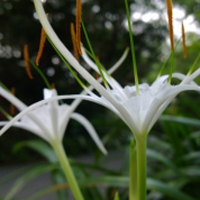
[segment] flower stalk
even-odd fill
[[[146,134],[144,134],[136,138],[137,152],[137,163],[136,161],[137,167],[137,183],[136,200],[146,200],[146,147],[147,139]]]
[[[52,141],[51,144],[54,150],[57,155],[63,170],[68,182],[74,196],[76,200],[84,200],[80,189],[77,182],[70,165],[69,161],[62,144],[60,141],[54,140],[56,141]]]
[[[130,161],[129,174],[130,179],[129,186],[129,200],[136,200],[137,198],[137,193],[136,195],[137,189],[137,159],[136,148],[136,144],[134,139],[132,139],[130,145],[130,154],[129,163]]]

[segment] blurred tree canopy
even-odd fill
[[[24,68],[23,55],[23,48],[24,44],[28,44],[30,57],[34,62],[37,54],[40,38],[41,26],[37,18],[32,0],[0,0],[0,81],[9,88],[16,87],[16,96],[29,105],[42,98],[42,90],[45,86],[44,82],[33,68],[31,69],[34,77],[34,80],[29,80]],[[83,11],[82,16],[95,52],[99,57],[103,65],[108,69],[117,61],[127,47],[129,47],[129,35],[126,26],[126,16],[124,2],[123,0],[115,0],[111,1],[105,0],[82,0]],[[137,19],[133,20],[133,27],[136,55],[140,80],[149,74],[156,66],[161,64],[162,46],[168,36],[167,23],[161,16],[166,9],[165,6],[160,6],[161,2],[154,0],[138,0],[134,1],[129,1],[132,14],[141,10],[143,14],[152,11],[157,11],[159,17],[153,20],[146,21],[141,19]],[[47,40],[40,64],[40,68],[46,75],[50,83],[54,83],[59,94],[79,93],[82,89],[76,82],[70,73],[60,60]],[[70,31],[70,23],[75,21],[75,0],[65,1],[67,0],[45,0],[44,6],[47,13],[49,13],[49,19],[56,32],[66,46],[73,52],[72,47]],[[131,52],[128,57],[120,68],[114,75],[117,80],[123,85],[135,83],[134,81],[131,64]],[[99,116],[104,114],[106,110],[94,105],[90,105],[90,109],[97,112],[87,113],[88,103],[83,103],[84,106],[80,106],[81,112],[98,124],[96,128],[100,128],[101,124],[96,121],[103,119]],[[200,9],[199,0],[183,1],[174,0],[175,3],[185,8],[188,14],[194,14],[198,22],[200,18]],[[24,138],[24,131],[13,129],[8,131],[9,133],[14,132],[15,136],[17,140],[29,138],[29,133]],[[5,104],[9,109],[9,104],[6,104],[4,99],[1,98],[1,105]],[[82,34],[82,42],[87,47],[84,35]],[[6,146],[1,137],[0,145],[3,145],[6,151]],[[68,132],[75,132],[74,137],[78,134],[73,128]],[[1,120],[5,118],[1,114]],[[106,132],[110,128],[105,128]],[[98,112],[101,109],[100,115]],[[114,121],[117,120],[112,117]]]

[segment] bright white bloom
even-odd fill
[[[10,93],[4,89],[0,85],[0,95],[4,97],[19,109],[21,113],[9,121],[1,121],[0,126],[5,126],[0,132],[0,136],[11,126],[19,127],[34,133],[49,142],[56,140],[62,141],[63,136],[70,118],[74,119],[83,125],[91,136],[94,141],[102,152],[106,154],[107,152],[99,138],[95,130],[89,121],[83,116],[79,114],[74,112],[78,105],[81,103],[82,99],[88,98],[88,96],[82,96],[88,93],[95,96],[91,91],[95,88],[91,85],[83,91],[80,95],[76,96],[74,101],[70,105],[64,104],[59,105],[57,99],[63,99],[58,96],[56,89],[52,90],[44,89],[44,103],[42,102],[36,103],[31,106],[27,106],[22,102]],[[125,59],[128,53],[128,50],[126,50],[121,57],[108,71],[109,74],[112,74],[122,63]],[[106,74],[104,75],[111,80],[110,81],[114,82],[116,81]],[[90,66],[97,71],[96,66]],[[99,77],[98,82],[100,82],[103,80]],[[71,98],[75,97],[68,97],[67,95],[67,99]],[[52,99],[57,100],[53,102]],[[62,97],[66,99],[66,96]]]
[[[17,116],[6,126],[0,131],[0,134],[4,132],[14,123],[29,112],[42,105],[48,102],[60,99],[78,98],[95,102],[100,104],[108,108],[118,115],[129,127],[134,134],[137,140],[140,136],[146,136],[149,132],[159,117],[165,109],[178,94],[183,91],[190,90],[200,90],[199,86],[198,86],[192,82],[200,73],[200,69],[196,70],[193,74],[185,76],[177,73],[173,74],[173,77],[177,78],[182,80],[180,84],[176,85],[170,85],[167,80],[169,75],[161,76],[151,85],[146,84],[146,83],[139,85],[140,92],[138,96],[136,93],[136,86],[131,86],[121,87],[111,76],[104,73],[105,77],[111,88],[105,88],[86,71],[63,44],[57,36],[49,23],[47,19],[43,8],[40,0],[34,0],[39,19],[47,34],[52,41],[56,47],[71,65],[72,66],[100,93],[100,97],[89,91],[89,96],[83,95],[76,95],[60,96],[39,102],[31,106],[22,112]],[[84,52],[83,57],[88,65],[98,72],[96,65],[89,59]]]
[[[137,135],[145,134],[146,135],[150,130],[164,110],[170,103],[181,91],[190,90],[199,90],[198,86],[190,82],[200,74],[200,70],[199,69],[191,75],[186,76],[179,74],[174,74],[173,76],[183,80],[179,85],[174,86],[169,84],[167,80],[168,76],[163,76],[157,79],[152,85],[144,84],[139,85],[140,93],[139,95],[136,94],[136,90],[135,86],[127,86],[123,88],[112,78],[110,76],[104,75],[112,89],[105,88],[88,73],[77,61],[69,51],[63,44],[55,33],[48,21],[45,14],[43,7],[40,0],[34,0],[35,5],[36,9],[39,19],[47,34],[52,41],[55,46],[72,66],[100,93],[100,97],[91,93],[87,100],[91,100],[107,107],[117,114],[129,127],[137,138]],[[85,53],[83,55],[84,60],[94,69],[98,71],[96,65],[89,59]]]
[[[38,107],[30,112],[23,116],[20,121],[17,121],[12,125],[29,131],[39,136],[50,143],[55,140],[62,141],[66,128],[70,118],[74,119],[83,125],[102,152],[106,154],[107,153],[96,132],[92,125],[85,117],[80,114],[74,112],[74,111],[81,101],[79,99],[74,101],[71,105],[63,104],[60,105],[57,101],[50,102]],[[22,102],[10,93],[1,87],[0,88],[0,94],[17,107],[21,111],[26,110],[28,107]],[[51,90],[47,89],[43,90],[44,95],[44,99],[48,99],[57,96],[57,92],[55,89]],[[10,123],[6,121],[4,122],[0,122],[0,126],[6,125]]]
[[[195,84],[192,80],[200,74],[200,68],[190,76],[184,76],[183,74],[175,73],[174,72],[173,77],[183,80],[179,85],[169,85],[167,81],[168,77],[167,75],[159,77],[151,86],[145,83],[139,86],[141,94],[137,95],[135,86],[127,86],[123,88],[119,85],[117,85],[118,89],[116,88],[111,90],[107,88],[107,93],[112,97],[113,101],[110,101],[103,96],[98,96],[90,92],[90,96],[82,95],[67,95],[59,96],[43,100],[32,105],[27,108],[20,113],[14,118],[0,131],[0,135],[5,132],[8,128],[17,122],[18,120],[23,118],[23,116],[29,115],[28,113],[34,112],[35,109],[42,108],[42,106],[47,104],[51,105],[55,100],[62,99],[69,99],[78,98],[91,101],[97,103],[104,106],[108,108],[118,115],[130,128],[132,130],[136,137],[140,135],[146,135],[150,130],[164,110],[171,102],[175,97],[179,93],[186,90],[200,90],[200,87]],[[114,83],[113,87],[116,87],[115,80],[109,77]]]

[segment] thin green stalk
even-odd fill
[[[119,196],[118,192],[116,192],[114,198],[114,200],[119,200]]]
[[[81,192],[75,177],[72,170],[67,156],[63,147],[62,143],[58,141],[53,141],[51,144],[54,150],[57,155],[63,170],[67,179],[69,185],[76,200],[84,200],[84,199]]]
[[[161,76],[165,67],[171,56],[171,52],[170,55],[162,66],[158,74],[157,78]]]
[[[126,14],[127,14],[128,26],[130,41],[131,48],[132,58],[133,68],[135,81],[136,91],[137,95],[139,95],[139,83],[137,69],[136,59],[135,52],[135,47],[133,37],[133,33],[131,23],[131,19],[128,5],[128,1],[126,0],[125,0]]]
[[[13,119],[12,118],[12,117],[7,111],[3,109],[4,108],[0,106],[0,112],[9,120]]]
[[[108,84],[106,80],[101,67],[102,67],[100,63],[97,59],[91,44],[89,38],[89,37],[86,30],[83,20],[81,18],[81,23],[85,37],[87,42],[93,58],[97,66],[101,77],[102,77],[103,81],[104,84],[106,88],[109,88]]]
[[[11,93],[10,89],[9,89],[1,82],[0,81],[0,86],[6,90]]]
[[[137,193],[136,195],[137,189],[137,162],[136,147],[136,143],[134,139],[132,139],[130,145],[130,163],[129,176],[130,180],[129,185],[129,200],[137,200]]]
[[[157,77],[160,77],[162,74],[165,67],[167,63],[170,59],[171,57],[172,51],[171,51],[169,56],[165,62],[162,66],[159,72]],[[178,45],[180,42],[182,37],[180,37],[180,38],[176,43],[174,50],[175,53],[175,49],[176,50]]]
[[[50,83],[49,82],[42,71],[40,70],[38,66],[36,66],[34,62],[30,59],[29,62],[35,69],[39,74],[45,83],[48,89],[52,89]]]
[[[171,52],[171,61],[170,70],[169,79],[168,80],[169,84],[171,84],[172,76],[174,69],[174,56],[175,52],[173,49]]]
[[[187,75],[190,75],[194,70],[196,66],[197,65],[200,58],[200,53],[199,53],[193,64],[190,69]]]
[[[146,136],[139,136],[137,139],[136,137],[137,154],[137,196],[136,200],[146,200],[146,148],[147,138],[145,133],[144,135]]]

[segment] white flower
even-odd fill
[[[0,135],[7,130],[11,125],[29,112],[42,105],[48,102],[60,99],[80,98],[86,100],[92,101],[100,104],[108,108],[114,112],[127,124],[134,134],[137,139],[141,135],[146,136],[149,132],[157,120],[164,110],[179,93],[186,90],[198,90],[200,89],[197,85],[192,82],[200,73],[200,69],[196,70],[193,74],[186,76],[176,73],[173,74],[173,77],[181,79],[183,81],[177,85],[170,85],[167,81],[169,75],[162,76],[157,79],[152,85],[144,84],[139,85],[140,93],[136,95],[136,90],[135,86],[127,86],[123,88],[109,75],[105,73],[104,74],[107,81],[111,87],[111,89],[103,87],[100,83],[96,80],[82,67],[68,50],[59,39],[50,25],[47,19],[40,0],[34,0],[38,16],[47,34],[52,41],[56,47],[71,65],[101,94],[98,96],[90,91],[89,94],[91,96],[81,95],[73,95],[53,97],[53,98],[39,102],[31,106],[22,112],[7,124],[0,132]],[[88,63],[88,65],[98,72],[96,65],[89,59],[85,53],[83,55],[84,60]]]
[[[166,75],[158,78],[152,85],[144,84],[139,85],[140,92],[137,96],[135,86],[127,86],[123,88],[111,77],[104,74],[107,81],[111,87],[111,89],[105,88],[88,73],[77,61],[69,51],[63,44],[55,33],[48,21],[45,14],[43,7],[40,0],[34,0],[35,5],[38,16],[40,21],[46,32],[46,33],[56,47],[65,58],[71,65],[77,71],[100,93],[100,97],[90,92],[90,97],[87,97],[88,100],[96,102],[107,107],[117,114],[129,127],[132,130],[136,137],[142,134],[147,135],[150,130],[164,110],[170,103],[181,91],[190,90],[199,90],[198,86],[191,82],[194,78],[200,74],[200,70],[199,69],[191,75],[185,76],[177,73],[173,74],[173,76],[183,80],[179,85],[171,85],[167,82],[168,76]],[[98,72],[96,65],[89,59],[84,52],[83,57],[88,64],[94,69]],[[80,98],[84,98],[82,95]]]
[[[200,87],[195,84],[192,80],[200,73],[199,69],[190,76],[184,76],[183,74],[175,73],[172,76],[182,80],[181,84],[175,85],[169,85],[167,81],[168,77],[167,75],[159,77],[151,86],[145,83],[139,86],[141,94],[137,95],[135,86],[127,86],[123,88],[120,86],[119,90],[115,89],[107,89],[107,93],[115,100],[113,102],[109,100],[102,96],[98,96],[90,92],[90,96],[84,95],[69,95],[57,96],[43,100],[32,105],[27,108],[20,113],[14,118],[0,131],[0,135],[3,133],[11,126],[24,116],[29,115],[28,113],[34,112],[35,109],[42,108],[42,106],[47,104],[51,105],[55,100],[62,99],[69,99],[78,98],[91,101],[97,103],[104,106],[108,108],[114,112],[128,125],[135,135],[136,137],[142,135],[147,135],[150,130],[164,110],[171,102],[175,97],[179,93],[186,90],[200,90]]]
[[[73,101],[72,105],[63,104],[59,105],[58,101],[49,102],[33,110],[22,117],[20,121],[17,121],[12,125],[29,131],[39,136],[50,143],[55,140],[62,141],[66,128],[70,118],[74,119],[83,125],[102,152],[106,154],[107,153],[96,132],[92,125],[85,117],[80,114],[74,112],[74,111],[81,101],[79,99]],[[22,102],[10,93],[8,92],[0,86],[0,94],[17,107],[21,111],[26,110],[28,107]],[[54,88],[53,90],[46,89],[43,90],[44,95],[44,99],[49,99],[57,96],[57,92]],[[0,126],[7,125],[11,122],[5,120],[4,122],[0,122]]]

